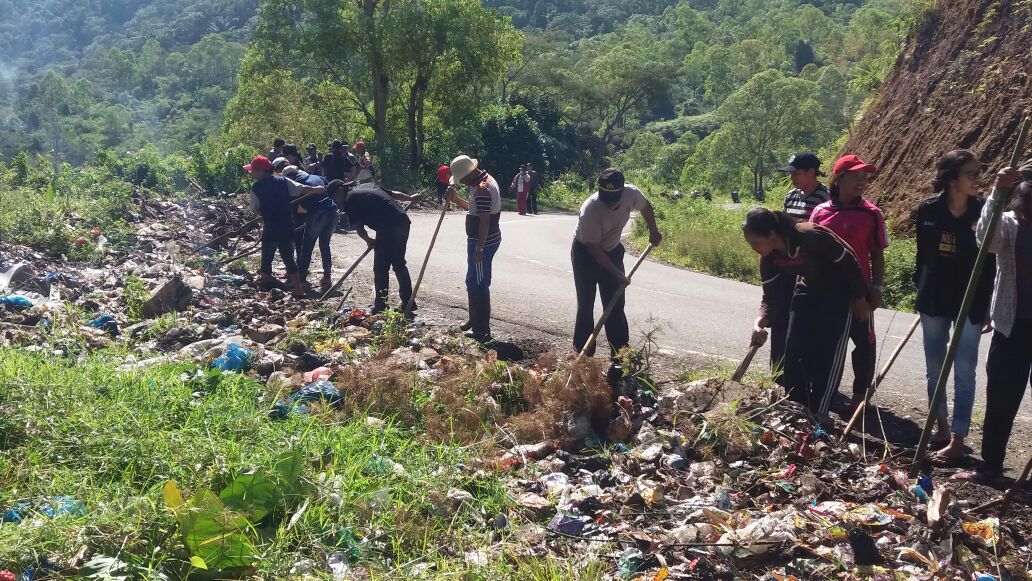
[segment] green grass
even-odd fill
[[[483,546],[490,535],[482,523],[508,506],[501,480],[455,468],[472,462],[478,448],[431,444],[418,432],[392,426],[381,430],[367,427],[362,416],[344,422],[314,415],[273,422],[267,416],[267,406],[258,402],[266,387],[246,377],[223,375],[210,387],[191,381],[192,365],[168,365],[135,372],[115,371],[125,352],[87,356],[78,361],[8,349],[0,353],[0,506],[71,495],[86,505],[85,517],[36,518],[33,525],[0,524],[0,568],[22,566],[44,556],[55,562],[66,561],[81,549],[112,556],[180,579],[189,572],[189,560],[172,514],[163,503],[162,488],[173,479],[188,499],[202,488],[221,491],[235,476],[271,466],[273,459],[288,449],[299,451],[304,459],[305,498],[274,522],[253,523],[258,527],[256,573],[259,577],[282,577],[300,558],[314,559],[324,571],[325,557],[348,532],[363,540],[357,561],[379,578],[401,578],[413,563],[429,563],[435,576],[460,575],[476,568],[462,560],[462,553]],[[440,510],[441,499],[452,488],[466,489],[475,496],[474,509],[453,514]],[[397,476],[376,466],[376,457],[389,458],[405,467],[406,475]],[[526,578],[545,578],[560,565],[548,561]],[[489,569],[510,567],[494,554]]]

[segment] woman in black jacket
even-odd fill
[[[916,307],[921,317],[928,395],[931,400],[945,359],[951,328],[961,328],[960,342],[954,365],[954,399],[952,424],[948,421],[947,398],[943,397],[937,413],[938,432],[931,443],[939,451],[930,458],[936,463],[949,464],[965,456],[970,450],[964,443],[969,431],[975,392],[980,339],[987,321],[996,261],[990,255],[980,278],[974,302],[966,320],[958,324],[957,317],[973,268],[978,249],[975,229],[985,201],[977,196],[981,166],[974,154],[967,150],[953,150],[944,155],[938,162],[932,185],[936,195],[921,202],[914,216],[918,247],[914,280],[918,290]]]

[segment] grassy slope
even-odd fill
[[[476,449],[427,443],[416,430],[367,428],[363,417],[328,423],[310,415],[272,422],[256,400],[266,387],[245,377],[226,376],[210,391],[182,378],[193,366],[163,366],[135,372],[118,372],[114,367],[125,359],[123,353],[90,356],[79,362],[6,349],[0,352],[0,505],[70,495],[85,503],[86,515],[37,520],[40,526],[0,525],[0,567],[45,556],[69,555],[84,546],[180,577],[189,569],[174,519],[162,502],[162,487],[169,478],[175,480],[188,498],[200,488],[220,489],[237,474],[269,466],[275,456],[289,449],[299,450],[310,463],[303,472],[309,504],[292,528],[284,520],[271,526],[256,569],[260,576],[280,576],[304,556],[322,563],[345,529],[366,540],[359,558],[377,577],[406,576],[402,564],[429,563],[435,576],[471,572],[485,578],[500,574],[526,578],[564,578],[564,567],[553,562],[530,560],[517,571],[499,555],[492,555],[487,565],[466,565],[461,555],[488,543],[490,534],[482,523],[505,509],[507,503],[501,482],[493,477],[479,477],[460,467],[469,464]],[[474,494],[474,509],[453,514],[440,510],[441,498],[450,488],[462,488]],[[389,458],[405,467],[406,475],[395,475],[377,458]]]

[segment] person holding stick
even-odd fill
[[[791,304],[783,378],[790,399],[806,406],[822,421],[826,421],[832,397],[837,392],[843,371],[845,355],[853,320],[866,321],[871,315],[867,294],[868,288],[858,261],[849,246],[829,229],[807,222],[798,222],[786,213],[757,207],[748,213],[742,228],[745,239],[760,258],[760,276],[764,283],[759,320],[753,332],[752,343],[763,345],[771,304]],[[799,280],[790,299],[779,295],[786,287],[775,283],[781,276]]]
[[[980,339],[987,321],[996,263],[991,256],[983,269],[973,304],[966,320],[958,323],[957,319],[965,291],[973,270],[978,248],[974,230],[986,202],[977,196],[981,166],[973,151],[958,149],[946,153],[937,163],[932,186],[936,195],[921,202],[914,215],[917,245],[914,280],[917,290],[916,310],[920,313],[929,398],[933,396],[946,356],[951,327],[962,329],[954,367],[954,401],[952,425],[948,420],[946,397],[942,398],[937,414],[938,433],[929,442],[938,452],[929,458],[936,464],[947,465],[965,456],[969,451],[965,443],[969,430],[975,394]]]
[[[1021,175],[1018,170],[1007,166],[998,173],[994,189],[984,206],[977,226],[976,237],[990,245],[988,250],[998,258],[991,312],[993,332],[986,367],[987,379],[986,408],[981,448],[982,464],[976,471],[958,473],[954,477],[959,479],[995,482],[1002,477],[1007,447],[1015,419],[1032,372],[1032,285],[1032,182],[1025,181],[1016,187]],[[989,222],[998,205],[1006,200],[1006,192],[1015,188],[1008,210],[1000,217],[999,225],[992,239],[985,241]]]
[[[256,181],[252,184],[249,204],[252,211],[260,213],[263,221],[260,272],[261,283],[265,286],[271,286],[274,282],[271,269],[273,257],[277,250],[284,263],[288,277],[293,285],[293,293],[295,297],[303,297],[305,293],[294,257],[294,223],[292,217],[291,198],[306,195],[316,195],[325,192],[325,188],[321,187],[304,186],[282,176],[274,175],[273,164],[265,156],[258,156],[242,168]]]
[[[323,270],[323,276],[320,281],[320,291],[325,292],[332,284],[332,266],[331,241],[338,224],[338,207],[327,192],[316,196],[311,196],[301,201],[299,205],[304,209],[305,225],[298,260],[298,267],[303,286],[307,284],[307,279],[315,247],[318,242]],[[294,166],[287,166],[283,171],[283,175],[303,185],[325,187],[327,183],[324,178],[300,170]]]
[[[530,194],[532,184],[530,175],[526,164],[519,167],[519,169],[510,186],[509,193],[515,198],[519,215],[524,216],[527,214],[528,198]]]
[[[419,197],[397,192],[389,192],[374,184],[364,184],[349,190],[342,180],[331,181],[328,189],[331,194],[342,195],[342,209],[347,215],[356,232],[373,250],[374,294],[373,314],[381,313],[388,308],[389,285],[389,272],[393,269],[398,282],[400,299],[403,307],[408,304],[412,291],[412,283],[406,260],[407,244],[410,232],[411,220],[398,202],[399,199],[412,202],[418,201]],[[367,228],[376,232],[376,239],[369,237]]]
[[[881,210],[863,196],[877,168],[855,155],[845,155],[835,163],[830,182],[831,200],[816,207],[809,219],[815,224],[827,227],[844,241],[853,250],[868,285],[867,302],[873,311],[881,306],[885,271],[884,250],[889,244],[886,224]],[[853,320],[850,337],[853,343],[852,363],[854,378],[851,403],[838,411],[848,418],[865,399],[875,377],[877,360],[876,339],[873,316],[863,320]]]
[[[820,169],[821,161],[813,152],[798,152],[788,159],[788,163],[778,170],[789,175],[793,188],[786,195],[783,207],[786,214],[800,221],[808,221],[816,207],[830,200],[830,194],[827,187],[818,179],[825,175]],[[770,360],[775,382],[784,387],[781,372],[783,367],[791,298],[797,281],[790,277],[780,277],[776,283],[782,286],[775,294],[786,298],[788,302],[781,304],[769,304],[768,318],[770,330]]]
[[[461,328],[465,331],[469,331],[475,340],[484,343],[491,341],[490,323],[491,307],[490,289],[493,261],[501,243],[500,218],[502,206],[499,185],[495,178],[480,168],[477,160],[461,154],[450,163],[452,185],[461,184],[467,186],[469,193],[468,200],[461,198],[453,186],[448,190],[449,200],[468,212],[465,222],[468,264],[466,282],[469,305],[469,319]]]
[[[620,169],[608,168],[598,178],[598,190],[582,204],[571,250],[571,257],[577,300],[577,309],[573,341],[575,350],[581,352],[595,327],[594,314],[596,291],[600,294],[603,305],[607,305],[618,292],[630,283],[625,274],[623,261],[625,250],[621,242],[622,233],[634,210],[639,211],[649,230],[649,243],[657,247],[662,240],[651,204],[638,188],[626,182]],[[624,309],[625,299],[622,295],[604,325],[612,356],[629,345],[629,326]],[[594,343],[586,352],[586,356],[594,356]]]

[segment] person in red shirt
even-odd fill
[[[448,162],[443,162],[437,169],[435,185],[438,203],[443,204],[447,195],[447,190],[450,184],[452,173]]]
[[[868,287],[867,300],[872,310],[881,306],[885,270],[884,251],[889,242],[884,217],[880,209],[862,196],[877,168],[855,155],[845,155],[834,164],[830,188],[831,200],[818,206],[811,216],[811,222],[828,228],[848,244],[856,256]],[[854,375],[853,394],[851,404],[840,411],[844,414],[851,414],[864,399],[874,380],[876,361],[876,337],[872,317],[866,321],[854,320],[850,335],[853,345],[852,360]]]

